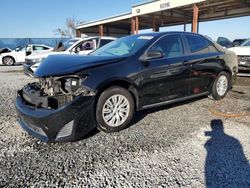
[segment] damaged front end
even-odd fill
[[[81,78],[74,76],[76,77],[70,76],[72,77],[61,77],[53,78],[55,77],[45,78],[41,78],[40,77],[39,82],[30,83],[23,88],[23,89],[19,91],[19,94],[23,94],[22,95],[26,102],[27,102],[31,105],[35,106],[37,108],[53,109],[57,109],[69,103],[75,99],[76,97],[81,95],[84,96],[93,96],[95,95],[95,91],[87,87],[82,85],[82,82],[83,84],[85,78]]]
[[[62,141],[71,141],[79,138],[83,136],[93,129],[96,126],[94,118],[94,100],[96,91],[84,85],[84,80],[88,77],[70,76],[63,76],[61,77],[55,77],[39,78],[39,82],[30,83],[23,87],[23,89],[19,90],[16,102],[16,107],[18,114],[18,119],[21,126],[28,132],[34,136],[44,141],[49,141],[53,142]]]

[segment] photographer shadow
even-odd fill
[[[250,187],[250,167],[248,159],[244,155],[243,149],[239,141],[235,138],[226,134],[224,131],[223,123],[222,120],[212,120],[211,125],[212,131],[206,132],[205,131],[205,135],[211,137],[204,145],[207,151],[207,154],[205,164],[205,175],[206,187]]]

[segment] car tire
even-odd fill
[[[116,132],[122,130],[128,126],[133,117],[135,109],[134,101],[133,97],[129,91],[124,88],[116,86],[115,87],[111,87],[106,90],[102,93],[98,99],[96,107],[96,114],[97,128],[102,131],[110,133],[112,132]]]
[[[15,62],[14,58],[10,56],[5,56],[7,57],[3,57],[2,61],[4,65],[11,66],[15,64]]]
[[[215,100],[220,100],[224,98],[229,90],[230,82],[230,75],[227,73],[223,71],[224,72],[220,72],[217,77],[213,84],[210,96],[209,97]]]

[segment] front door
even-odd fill
[[[190,95],[190,73],[191,69],[189,64],[185,65],[186,57],[184,54],[184,50],[181,36],[178,34],[170,34],[172,35],[167,35],[158,40],[148,51],[153,50],[161,51],[165,54],[163,58],[149,60],[148,64],[146,65],[142,63],[142,79],[140,87],[141,93],[141,106],[146,106],[155,104],[174,99],[185,97]]]

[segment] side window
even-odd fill
[[[49,48],[47,47],[43,47],[44,50],[49,50]]]
[[[211,42],[209,42],[208,48],[209,52],[212,52],[210,53],[215,52],[219,52]]]
[[[33,46],[33,51],[40,51],[44,50],[44,47],[42,46]]]
[[[209,47],[208,49],[209,44],[208,41],[200,36],[196,35],[185,35],[186,40],[189,47],[191,53],[198,54],[208,53],[209,51]]]
[[[107,39],[101,39],[100,42],[100,46],[98,47],[101,47],[107,44],[113,40]]]
[[[168,58],[182,56],[184,54],[183,49],[181,38],[181,36],[177,34],[173,34],[175,35],[169,35],[165,36],[155,43],[150,49],[150,50],[154,50],[161,51],[166,55],[164,56]]]
[[[92,50],[94,50],[94,41],[92,40],[89,40],[85,41],[79,44],[76,48],[80,47],[78,48],[80,48],[79,51]]]

